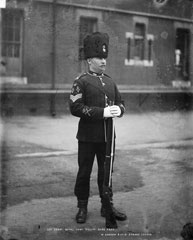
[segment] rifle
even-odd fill
[[[117,228],[117,225],[116,220],[114,215],[112,206],[111,201],[111,194],[112,196],[111,189],[112,177],[113,165],[114,157],[115,137],[115,133],[114,122],[113,118],[108,118],[104,121],[106,121],[106,133],[107,139],[106,148],[106,152],[104,168],[104,173],[103,192],[103,205],[105,209],[105,212],[106,228]]]

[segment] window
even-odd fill
[[[79,45],[79,60],[83,60],[84,58],[83,44],[83,40],[87,34],[91,34],[93,32],[97,31],[97,18],[87,17],[81,17],[80,20],[80,28]]]
[[[153,47],[154,35],[150,34],[147,34],[147,38],[146,36],[147,42],[147,60],[145,60],[145,65],[148,66],[153,66],[153,59],[152,61],[153,57],[152,55],[153,51]]]
[[[136,23],[134,27],[134,33],[130,32],[126,32],[127,46],[127,57],[125,60],[125,65],[129,65],[146,66],[153,66],[152,55],[154,36],[151,34],[146,34],[146,24],[142,23]]]
[[[190,31],[189,29],[177,28],[176,31],[176,65],[178,65],[180,71],[180,75],[183,81],[184,80],[188,80],[189,78],[189,61],[190,43]],[[177,54],[179,58],[178,62],[177,60]]]
[[[137,22],[135,26],[134,43],[134,59],[139,60],[143,60],[144,58],[144,52],[145,36],[145,24],[138,23]]]
[[[152,57],[152,45],[153,41],[154,40],[150,39],[148,41],[148,61],[151,61]]]
[[[21,11],[19,10],[14,10],[16,9],[12,10],[3,10],[2,13],[2,45],[1,49],[2,53],[1,53],[3,57],[7,57],[18,58],[20,57],[21,37]]]
[[[133,33],[129,32],[126,33],[127,45],[127,57],[128,61],[131,61],[132,57],[132,50],[131,52],[132,48],[132,43],[133,37]]]

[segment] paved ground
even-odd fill
[[[132,145],[148,143],[164,142],[175,141],[192,138],[193,134],[193,126],[192,124],[193,116],[192,112],[176,112],[170,113],[161,113],[157,112],[142,114],[136,114],[126,115],[122,118],[116,119],[117,139],[117,148],[127,148]],[[4,132],[4,136],[10,144],[16,142],[21,144],[26,142],[32,146],[41,146],[52,151],[57,150],[69,152],[77,150],[77,143],[75,137],[77,129],[78,118],[67,115],[59,118],[41,117],[36,116],[32,117],[17,117],[6,119],[6,122],[2,122]]]
[[[16,196],[18,186],[25,183],[36,186],[33,190],[44,183],[44,187],[39,188],[37,197],[25,189],[26,195],[22,192],[23,199],[13,200],[1,214],[1,225],[8,227],[10,235],[18,239],[93,239],[170,239],[180,239],[180,230],[185,223],[193,219],[192,203],[193,195],[193,163],[192,158],[193,150],[193,112],[158,113],[152,113],[127,115],[121,119],[116,119],[117,139],[117,161],[114,171],[114,203],[128,215],[128,221],[118,223],[119,227],[117,231],[107,231],[104,227],[104,219],[99,216],[100,203],[95,186],[90,198],[88,222],[80,226],[75,223],[74,218],[76,211],[76,200],[73,195],[72,187],[77,168],[77,143],[75,137],[78,119],[67,115],[58,118],[40,117],[17,117],[1,120],[1,143],[5,143],[9,159],[9,176],[16,192],[12,191],[9,196]],[[65,194],[60,194],[62,180],[65,184]],[[96,175],[94,174],[91,179],[91,185],[95,181]],[[51,180],[56,183],[54,186],[48,185]],[[61,178],[65,174],[66,178]]]

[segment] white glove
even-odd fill
[[[121,115],[121,110],[119,106],[115,105],[111,106],[110,107],[110,113],[115,117],[117,117]]]
[[[110,111],[110,107],[108,106],[109,107],[105,107],[104,110],[103,114],[104,118],[106,118],[113,117],[112,113]]]

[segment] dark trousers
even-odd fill
[[[92,170],[94,159],[96,155],[98,167],[98,172],[97,181],[99,190],[99,194],[102,199],[103,191],[104,170],[105,155],[106,149],[106,143],[97,143],[83,142],[79,142],[78,145],[78,165],[79,167],[76,181],[75,186],[74,192],[77,197],[78,200],[88,200],[89,196],[90,188],[90,177]]]

